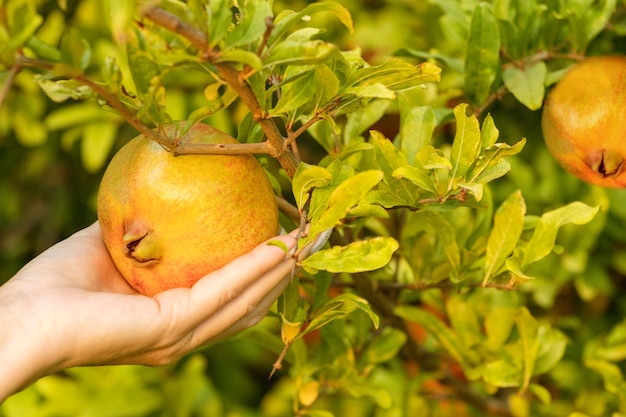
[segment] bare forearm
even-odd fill
[[[28,325],[34,313],[26,302],[25,303],[18,292],[14,291],[9,284],[0,287],[0,404],[4,401],[7,397],[25,388],[30,384],[51,371],[54,367],[48,362],[51,357],[49,349],[45,346],[41,346],[36,327]]]

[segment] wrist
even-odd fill
[[[0,287],[0,404],[4,401],[7,397],[23,389],[41,377],[55,371],[55,366],[48,361],[51,357],[40,337],[41,333],[36,322],[36,315],[26,297],[15,285],[8,283]]]

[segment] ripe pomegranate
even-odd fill
[[[542,115],[542,127],[544,139],[549,151],[566,170],[583,180],[594,185],[610,188],[626,188],[626,56],[597,56],[588,58],[572,66],[552,90],[544,103]]]
[[[140,135],[124,145],[114,157],[105,171],[98,194],[97,211],[104,242],[116,266],[131,286],[141,293],[151,296],[170,288],[191,286],[202,276],[221,267],[278,232],[278,210],[273,190],[263,169],[252,155],[174,155],[155,141]],[[234,143],[235,139],[205,124],[196,124],[178,140],[190,143]],[[171,137],[176,135],[176,125],[166,126],[166,133]]]

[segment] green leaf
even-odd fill
[[[473,115],[468,116],[466,113],[468,105],[465,102],[455,107],[454,112],[456,123],[456,131],[451,151],[451,156],[452,170],[448,190],[453,190],[454,181],[459,181],[464,178],[468,170],[478,156],[480,151],[481,141],[481,135],[478,119]]]
[[[363,364],[363,366],[370,366],[374,364],[382,363],[393,359],[404,345],[407,339],[407,336],[404,332],[392,327],[384,327],[380,333],[376,335],[372,341],[368,344],[366,349],[359,359]]]
[[[463,279],[461,271],[461,252],[456,237],[456,232],[453,226],[447,221],[445,217],[438,213],[429,211],[424,211],[417,214],[418,217],[423,217],[425,222],[432,227],[433,232],[436,234],[449,262],[451,270],[449,279],[453,282],[459,282]]]
[[[332,176],[328,170],[322,167],[301,162],[297,169],[292,182],[292,186],[293,194],[295,198],[297,207],[301,210],[303,209],[309,198],[311,189],[315,187],[321,187],[329,184],[332,179]]]
[[[394,309],[394,314],[402,318],[421,325],[438,340],[442,346],[454,360],[461,364],[465,364],[465,360],[461,344],[456,333],[446,326],[442,320],[430,313],[419,308],[408,306],[399,306]]]
[[[560,331],[551,327],[549,324],[542,324],[539,325],[537,333],[539,348],[536,361],[533,372],[536,375],[546,373],[556,366],[563,357],[568,343],[567,337]]]
[[[337,319],[342,319],[354,312],[359,310],[365,312],[377,329],[379,325],[379,318],[373,311],[367,300],[350,293],[343,293],[329,300],[318,310],[314,312],[311,320],[300,336],[302,336],[322,327],[331,322]]]
[[[475,306],[471,303],[458,296],[451,296],[446,305],[446,312],[452,327],[455,331],[464,350],[468,351],[477,345],[482,341],[482,328],[479,322]]]
[[[542,385],[531,383],[528,388],[530,392],[540,400],[543,405],[549,405],[552,401],[552,395],[550,391]]]
[[[515,248],[523,230],[526,207],[521,191],[517,190],[507,198],[497,210],[494,219],[494,225],[489,237],[487,244],[485,263],[485,272],[483,280],[485,286],[494,273],[498,271],[505,261]]]
[[[400,179],[406,179],[415,185],[423,189],[433,193],[437,193],[437,189],[432,177],[428,173],[428,172],[420,167],[417,167],[408,165],[395,169],[392,173],[392,177]]]
[[[517,312],[519,303],[519,295],[515,292],[496,291],[484,294],[485,297],[488,297],[487,301],[488,309],[485,314],[484,323],[485,330],[487,337],[486,344],[490,350],[497,352],[502,348],[510,336],[514,325],[515,313]]]
[[[494,16],[490,5],[481,1],[474,8],[471,19],[465,62],[465,91],[474,105],[480,105],[485,102],[491,91],[491,87],[497,76],[499,71],[500,35],[497,22]]]
[[[272,49],[269,55],[262,61],[265,68],[272,66],[283,65],[309,65],[323,62],[328,59],[336,48],[334,45],[318,40],[304,42],[288,40],[280,43]]]
[[[538,325],[537,321],[530,313],[526,307],[521,307],[519,312],[515,320],[517,329],[518,329],[522,351],[523,375],[522,392],[527,389],[533,375],[539,349],[540,340],[537,336],[538,330]]]
[[[376,84],[381,84],[394,91],[412,88],[428,82],[437,82],[440,78],[441,68],[431,63],[426,62],[416,66],[406,61],[396,58],[391,58],[379,65],[371,67],[367,66],[356,71],[346,82],[346,88],[361,86],[368,86]]]
[[[509,355],[499,355],[499,359],[496,359],[485,364],[483,371],[483,378],[485,382],[494,386],[505,388],[509,387],[511,388],[519,386],[521,368],[519,362],[517,361]]]
[[[91,88],[74,80],[65,80],[53,81],[37,74],[35,78],[43,91],[51,100],[58,103],[63,102],[69,99],[80,100],[95,98],[96,95]]]
[[[308,237],[300,240],[302,247],[317,236],[317,234],[334,227],[339,224],[351,209],[375,186],[383,179],[383,172],[375,170],[370,170],[359,173],[348,179],[342,182],[334,189],[330,195],[326,206],[317,219],[312,219],[311,226]]]
[[[121,1],[111,0],[106,0],[106,3],[108,11],[108,20],[114,40],[120,44],[124,44],[128,36],[127,32],[132,25],[136,10],[137,9],[136,0]]]
[[[274,108],[269,110],[269,114],[275,116],[302,108],[314,98],[318,87],[314,80],[315,80],[315,71],[308,71],[295,79],[295,80],[284,85],[280,88],[281,94],[279,99]]]
[[[614,15],[616,10],[617,0],[601,0],[585,10],[584,16],[581,20],[585,27],[587,40],[590,41],[594,39],[601,31],[605,29]]]
[[[403,105],[403,99],[400,100],[402,113],[400,135],[400,149],[406,158],[409,164],[413,165],[417,152],[426,145],[430,144],[437,121],[432,106],[417,106]]]
[[[273,16],[270,2],[266,1],[261,1],[245,0],[242,2],[237,2],[238,10],[237,16],[238,20],[233,29],[225,39],[225,50],[233,47],[246,45],[255,43],[261,38],[266,30],[266,19]]]
[[[261,59],[254,53],[246,51],[239,49],[234,49],[232,50],[226,51],[220,54],[216,62],[230,62],[239,63],[250,67],[255,70],[259,70],[263,67],[263,63]]]
[[[207,9],[207,22],[206,27],[208,31],[208,40],[210,48],[218,45],[227,35],[233,19],[233,16],[231,8],[233,4],[233,0],[211,0]]]
[[[63,106],[49,113],[44,120],[46,127],[50,130],[63,130],[75,127],[80,127],[84,124],[99,122],[111,122],[114,120],[121,120],[121,118],[114,116],[94,103],[76,103]]]
[[[467,175],[471,182],[487,183],[506,174],[510,169],[510,165],[502,159],[503,157],[518,154],[524,147],[527,139],[523,139],[513,145],[509,145],[505,143],[496,143],[488,147],[484,150],[482,155],[475,160]]]
[[[312,273],[319,270],[324,270],[335,273],[343,272],[350,273],[355,273],[369,271],[381,268],[389,262],[393,254],[399,247],[398,243],[394,238],[380,236],[368,240],[353,242],[345,246],[335,246],[330,249],[322,250],[318,251],[299,264]]]
[[[2,45],[5,49],[0,51],[10,59],[13,59],[13,53],[18,49],[23,46],[42,24],[44,20],[37,12],[34,3],[23,1],[16,1],[5,5],[6,9],[3,13],[6,18],[6,22],[8,26],[8,44]]]
[[[61,48],[60,48],[62,60],[69,65],[80,72],[84,71],[90,63],[92,54],[91,47],[88,41],[82,37],[80,35],[77,30],[71,30],[65,34],[61,41]]]
[[[365,382],[360,379],[355,381],[351,381],[343,387],[350,395],[357,398],[368,397],[372,399],[381,409],[387,409],[391,407],[393,402],[392,398],[388,390],[384,387],[380,387],[370,383]]]
[[[353,95],[360,98],[372,98],[389,99],[393,99],[397,96],[394,91],[388,88],[382,83],[373,83],[375,84],[361,85],[347,88],[342,91],[342,94],[346,94]]]
[[[557,234],[559,229],[566,224],[571,224],[581,225],[587,223],[593,219],[599,210],[599,207],[591,207],[581,202],[574,202],[567,205],[543,214],[538,223],[529,242],[523,248],[519,248],[511,258],[507,260],[506,266],[513,272],[521,277],[525,277],[523,271],[531,264],[538,261],[548,255],[554,247]]]
[[[417,205],[419,190],[414,186],[410,180],[403,178],[402,174],[406,173],[411,176],[412,172],[406,172],[400,171],[397,177],[398,169],[409,166],[405,156],[395,147],[391,141],[386,138],[379,132],[372,131],[370,141],[374,146],[374,155],[376,166],[380,168],[384,174],[384,180],[389,186],[392,191],[398,195],[400,201],[404,201],[406,205]],[[417,172],[413,174],[419,175]]]
[[[87,172],[92,173],[96,173],[103,167],[107,160],[114,143],[117,136],[118,126],[108,121],[88,124],[84,127],[81,144],[81,158],[83,165]]]
[[[351,34],[353,31],[353,22],[350,12],[342,4],[332,1],[323,1],[325,2],[313,3],[308,5],[298,13],[291,10],[286,10],[280,13],[274,20],[274,28],[268,40],[268,45],[273,45],[284,37],[297,23],[309,18],[310,15],[322,12],[331,12],[346,26]]]
[[[504,70],[502,76],[505,85],[519,101],[531,110],[536,110],[542,107],[545,91],[545,84],[547,73],[547,68],[545,62],[541,61],[523,68],[514,67],[510,67]]]
[[[485,150],[495,145],[497,140],[499,136],[499,131],[495,125],[494,121],[491,115],[487,114],[485,117],[481,126],[481,149]]]
[[[624,380],[624,376],[619,366],[608,361],[597,359],[587,359],[583,362],[585,366],[595,371],[603,377],[604,387],[609,393],[617,393],[622,388]]]

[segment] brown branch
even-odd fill
[[[206,52],[208,47],[206,34],[190,24],[180,19],[176,16],[164,10],[154,6],[149,6],[141,11],[140,13],[157,25],[169,30],[180,35],[190,41],[196,48],[202,52]]]
[[[171,147],[170,151],[177,155],[191,155],[189,154],[202,155],[214,154],[223,155],[250,154],[270,154],[270,149],[266,142],[256,143],[240,143],[218,144],[211,144],[193,143],[181,142],[175,146]]]
[[[288,217],[296,223],[299,224],[301,219],[301,216],[298,208],[293,205],[288,201],[282,197],[277,197],[277,201],[280,212],[281,211]]]
[[[175,146],[172,141],[160,132],[149,127],[138,119],[136,117],[116,96],[101,85],[89,79],[82,75],[78,75],[75,79],[91,88],[92,90],[106,101],[108,105],[118,112],[126,121],[140,133],[146,137],[154,140],[160,144],[165,148],[170,150]]]
[[[1,109],[6,99],[11,88],[18,73],[21,71],[22,67],[16,62],[12,67],[0,91],[0,109]],[[19,54],[17,56],[18,58],[23,55]]]
[[[234,89],[253,115],[254,120],[258,122],[265,134],[271,155],[278,161],[291,178],[295,173],[298,163],[295,157],[284,144],[284,138],[275,121],[265,113],[253,90],[242,75],[232,64],[225,62],[218,62],[215,58],[219,56],[219,51],[210,49],[204,33],[198,29],[174,15],[157,7],[148,7],[142,11],[143,16],[160,26],[180,35],[188,40],[199,50],[201,58],[213,64],[222,78]]]
[[[295,131],[289,134],[287,138],[285,139],[284,146],[291,146],[292,143],[307,130],[314,124],[321,120],[323,118],[318,115],[313,117],[303,124]]]
[[[263,110],[254,92],[250,86],[240,75],[239,71],[229,63],[215,63],[214,64],[220,75],[237,93],[244,103],[250,110],[254,119],[261,127],[264,132],[271,151],[271,155],[278,160],[289,176],[292,177],[295,173],[298,163],[295,157],[284,144],[284,138],[277,125],[274,119],[270,118]]]

